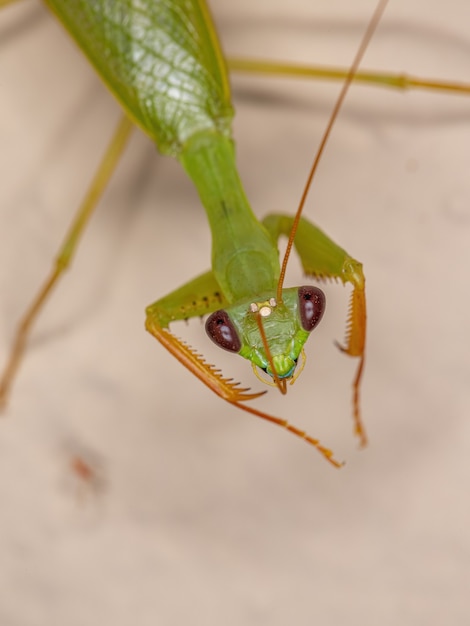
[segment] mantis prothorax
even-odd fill
[[[285,382],[294,378],[295,367],[306,340],[321,318],[324,307],[322,292],[314,287],[283,289],[276,242],[280,235],[287,234],[299,253],[306,273],[323,279],[337,278],[353,286],[349,327],[344,352],[360,359],[354,387],[355,429],[363,444],[366,440],[359,413],[359,386],[364,360],[366,311],[362,266],[309,221],[285,215],[270,215],[260,224],[248,204],[236,171],[231,131],[232,108],[225,64],[208,10],[204,2],[135,3],[130,0],[119,2],[63,2],[49,0],[47,4],[76,40],[132,120],[153,138],[161,151],[178,158],[196,186],[207,213],[213,236],[212,269],[148,307],[146,327],[168,350],[215,393],[244,410],[279,424],[313,444],[334,464],[338,465],[329,452],[314,439],[282,420],[266,414],[243,403],[260,395],[239,387],[205,362],[168,329],[172,321],[208,314],[207,329],[212,339],[226,350],[239,353],[272,376],[279,389],[285,393]],[[59,256],[56,268],[24,320],[0,388],[5,399],[22,353],[29,328],[48,293],[69,262],[82,230],[121,153],[130,130],[130,122],[124,118]],[[142,33],[153,33],[143,44]]]

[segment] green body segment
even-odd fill
[[[179,159],[196,186],[208,216],[212,235],[212,265],[214,276],[226,300],[231,303],[274,287],[279,275],[278,253],[274,242],[252,212],[238,177],[231,134],[232,109],[229,84],[224,60],[205,0],[45,0],[49,6],[64,24],[128,114],[156,143],[160,151],[171,154]]]
[[[233,114],[230,98],[230,92],[225,63],[205,0],[44,0],[61,21],[131,118],[155,141],[160,151],[178,156],[189,138],[196,133],[204,131],[219,132],[227,137],[231,136],[231,121]]]
[[[202,202],[207,212],[212,234],[212,268],[214,276],[229,304],[245,300],[253,301],[263,292],[270,290],[275,291],[280,271],[277,247],[265,228],[255,217],[247,200],[236,169],[233,142],[220,135],[209,135],[206,133],[195,136],[188,144],[180,160],[190,177],[195,181]]]

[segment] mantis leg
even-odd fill
[[[208,314],[228,304],[212,272],[212,270],[192,280],[178,289],[146,308],[146,329],[179,361],[193,374],[219,396],[232,403],[258,398],[262,393],[248,394],[248,389],[240,387],[230,379],[224,378],[219,371],[205,361],[202,356],[173,334],[169,329],[170,322],[187,319]]]
[[[227,62],[230,71],[251,74],[271,75],[290,78],[327,80],[332,81],[344,81],[348,75],[350,68],[339,68],[264,60],[229,58]],[[392,88],[403,91],[414,90],[425,90],[442,92],[466,94],[470,94],[470,84],[464,83],[423,78],[402,73],[374,72],[359,70],[354,75],[353,82],[380,87]]]
[[[248,393],[249,389],[241,387],[231,379],[224,378],[218,369],[206,362],[204,358],[172,333],[169,329],[169,325],[172,321],[185,320],[191,317],[202,316],[228,305],[211,270],[193,280],[146,308],[146,329],[181,363],[202,382],[221,398],[249,413],[282,427],[313,446],[335,467],[341,467],[343,464],[334,459],[332,451],[324,446],[317,440],[285,420],[268,414],[245,404],[246,400],[253,400],[266,392]]]
[[[132,129],[132,124],[128,118],[123,116],[101,161],[94,178],[76,215],[70,229],[58,254],[51,272],[33,300],[19,324],[9,358],[4,371],[0,379],[0,407],[5,405],[14,378],[22,358],[31,329],[44,304],[61,276],[70,265],[81,236],[108,183],[125,148],[127,140]]]
[[[346,337],[344,346],[336,343],[340,350],[352,357],[359,357],[359,362],[353,384],[353,404],[355,433],[359,438],[362,446],[366,445],[367,439],[362,422],[360,408],[360,383],[364,367],[366,330],[366,313],[365,278],[362,269],[362,264],[351,257],[318,228],[304,218],[301,218],[294,243],[304,270],[307,275],[315,277],[321,280],[334,279],[340,279],[344,284],[350,283],[353,288],[347,325]],[[276,214],[266,216],[262,222],[276,242],[281,234],[288,236],[292,227],[293,217]]]
[[[12,4],[16,2],[18,2],[18,0],[0,0],[0,9],[1,9],[5,7],[10,4]]]

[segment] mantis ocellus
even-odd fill
[[[270,374],[275,371],[279,380],[291,379],[303,343],[321,316],[323,304],[319,292],[301,292],[300,299],[307,297],[307,302],[318,301],[318,309],[310,318],[314,323],[305,327],[297,314],[299,293],[297,289],[280,297],[275,288],[279,272],[276,247],[273,243],[281,233],[288,234],[293,219],[287,216],[267,218],[261,228],[249,209],[235,172],[229,129],[230,107],[227,78],[224,73],[214,31],[209,27],[210,19],[202,3],[193,3],[193,8],[202,11],[197,20],[206,31],[204,37],[212,41],[216,62],[209,74],[219,78],[208,92],[218,91],[215,101],[218,111],[210,118],[218,122],[210,128],[210,142],[205,135],[206,130],[191,122],[189,136],[186,125],[159,139],[161,151],[178,154],[183,165],[197,186],[208,211],[213,231],[215,246],[213,250],[213,270],[152,305],[148,310],[147,327],[168,349],[217,393],[237,405],[259,394],[246,394],[215,374],[167,330],[169,322],[222,310],[233,304],[237,304],[237,311],[229,313],[229,317],[209,318],[216,329],[220,326],[231,340],[219,339],[219,344],[234,352],[240,352]],[[362,360],[364,352],[365,320],[364,281],[360,265],[313,225],[303,220],[296,240],[305,269],[322,278],[339,278],[353,286],[352,330],[345,347],[347,353]],[[295,343],[294,355],[284,345],[278,350],[269,334],[271,321],[276,322],[277,311],[285,315],[281,302],[290,298],[297,322],[301,321],[287,341]],[[242,215],[234,217],[230,238],[222,238],[224,228],[214,210],[214,206],[222,207],[225,219],[229,216],[231,203],[244,207]],[[247,323],[246,335],[261,334],[260,311],[266,313],[266,341],[233,341],[233,336],[242,334]],[[252,246],[253,258],[249,260],[249,271],[243,270],[244,260],[240,252],[241,240]],[[355,401],[356,431],[365,441],[365,435],[360,423],[358,399]],[[228,277],[227,271],[233,261],[240,264]],[[222,174],[227,177],[231,185],[221,187]],[[50,2],[58,13],[62,11],[61,3]],[[206,181],[207,163],[211,163],[210,180]],[[73,31],[77,21],[72,17],[68,27]],[[266,354],[266,342],[272,354]],[[263,261],[256,256],[263,251]],[[231,191],[226,201],[227,186]],[[226,254],[232,243],[234,250]],[[175,145],[174,136],[181,144]],[[293,337],[300,332],[300,338]],[[321,448],[330,459],[328,452]]]

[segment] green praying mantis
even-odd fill
[[[153,135],[161,150],[177,157],[195,184],[207,212],[213,235],[213,269],[147,308],[147,329],[179,360],[194,374],[224,399],[261,417],[272,420],[313,443],[332,463],[337,464],[328,450],[296,428],[244,404],[258,396],[236,386],[208,365],[168,329],[172,321],[210,314],[207,325],[211,338],[228,351],[240,353],[271,376],[282,392],[286,389],[285,382],[294,378],[296,364],[307,338],[321,318],[324,307],[323,295],[316,287],[306,287],[283,290],[276,242],[279,236],[291,232],[293,217],[286,215],[269,216],[260,224],[251,212],[236,172],[230,127],[231,109],[228,82],[221,51],[206,6],[199,2],[185,4],[191,21],[192,28],[175,29],[177,43],[183,41],[177,63],[163,64],[162,79],[170,96],[159,102],[161,110],[155,112],[152,98],[145,96],[140,104],[128,103],[135,95],[131,82],[120,80],[119,68],[116,76],[108,69],[104,70],[104,79],[121,100],[131,118]],[[321,278],[337,278],[353,286],[350,328],[343,351],[359,360],[354,401],[356,432],[365,442],[365,434],[360,419],[358,390],[364,362],[365,336],[365,290],[361,265],[315,226],[303,219],[299,223],[295,244],[306,272]],[[204,43],[204,58],[197,61],[188,74],[183,62],[189,56],[185,38],[188,32],[197,34]],[[52,8],[76,38],[80,40],[79,20],[66,12],[75,5],[49,2]],[[107,44],[103,32],[86,27],[91,42],[81,42],[83,49],[92,50],[95,41],[103,42],[103,51],[88,53],[102,60]],[[128,122],[124,121],[108,154],[111,158],[120,153],[129,128]],[[186,95],[191,109],[197,108],[194,118],[180,112],[179,105],[183,100],[180,88],[182,84],[188,87]],[[112,41],[127,43],[132,34],[120,31],[121,35],[111,34]],[[80,226],[72,228],[72,241],[77,238],[88,207],[79,214]],[[47,293],[65,264],[62,260],[43,293]],[[95,193],[106,182],[108,175],[100,173],[93,188]],[[129,18],[125,23],[140,33],[146,28]],[[120,23],[110,8],[109,22],[101,20],[98,25]],[[202,104],[195,105],[192,99],[202,84]],[[137,46],[134,53],[145,60],[145,52]],[[163,3],[169,11],[167,23],[174,8],[171,3]],[[175,104],[170,104],[172,88],[177,96]],[[112,53],[114,71],[119,53]],[[183,64],[182,75],[178,78],[176,68]],[[173,129],[164,116],[178,124]],[[96,5],[86,2],[89,12]],[[151,11],[144,16],[152,21]],[[12,377],[7,373],[7,388]],[[18,363],[13,359],[12,373]],[[132,67],[125,70],[131,77]],[[127,2],[120,8],[129,9]]]

